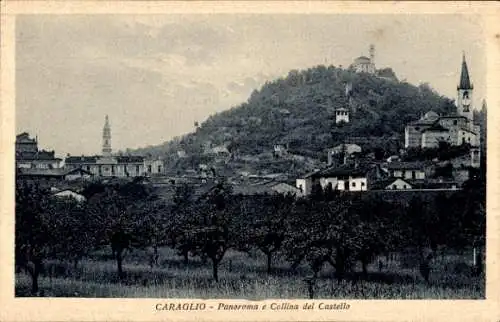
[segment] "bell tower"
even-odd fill
[[[459,84],[457,87],[457,114],[467,117],[471,122],[473,119],[473,110],[472,106],[473,90],[473,86],[470,81],[468,69],[467,64],[465,58],[465,52],[463,56],[460,79]]]
[[[103,133],[102,152],[103,156],[110,156],[112,151],[111,146],[111,132],[108,115],[106,115],[105,120],[105,124],[103,128]]]

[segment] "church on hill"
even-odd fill
[[[405,148],[413,148],[417,147],[424,148],[434,148],[438,146],[441,141],[447,142],[451,145],[456,146],[464,144],[468,144],[473,147],[478,147],[480,143],[480,126],[474,123],[472,102],[473,92],[473,85],[470,80],[469,72],[464,54],[461,69],[461,73],[459,83],[457,87],[457,94],[456,111],[449,115],[439,115],[431,110],[418,120],[409,124],[405,128]]]
[[[375,61],[375,49],[374,45],[370,45],[369,52],[370,57],[362,56],[356,58],[350,66],[350,69],[353,69],[355,72],[360,73],[376,74]]]

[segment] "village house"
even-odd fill
[[[16,168],[24,168],[47,169],[53,169],[60,168],[60,164],[62,159],[55,157],[55,152],[53,151],[39,150],[38,145],[38,138],[30,138],[29,133],[24,132],[16,136],[15,149]]]
[[[348,191],[366,191],[368,187],[367,171],[353,167],[344,166],[342,167],[330,167],[325,169],[312,172],[307,174],[301,178],[296,179],[296,187],[301,190],[304,195],[310,194],[314,185],[319,184],[324,190],[330,185],[333,190]]]
[[[382,164],[382,168],[389,174],[389,177],[418,180],[422,180],[426,178],[431,170],[426,163],[422,162],[391,162],[383,165]]]

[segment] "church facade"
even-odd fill
[[[443,141],[455,146],[464,144],[468,144],[473,147],[479,146],[480,142],[480,127],[474,123],[472,102],[473,86],[470,80],[467,64],[464,55],[463,59],[459,84],[457,87],[457,95],[456,112],[450,115],[441,116],[431,110],[418,120],[410,124],[405,127],[405,148],[435,148]]]
[[[98,156],[68,156],[65,160],[65,168],[70,169],[82,169],[87,171],[96,176],[103,177],[134,177],[145,176],[163,173],[163,162],[160,160],[149,160],[141,156],[130,156],[112,155],[111,140],[111,129],[108,116],[106,115],[102,139],[102,155]]]

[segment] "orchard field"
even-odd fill
[[[477,299],[485,297],[484,249],[485,241],[485,200],[481,182],[470,182],[461,190],[424,197],[417,194],[404,198],[387,198],[379,194],[346,194],[328,190],[317,190],[307,198],[278,195],[241,196],[232,194],[230,184],[218,183],[201,195],[196,195],[189,186],[179,185],[170,203],[156,197],[153,188],[137,182],[114,184],[91,183],[84,188],[85,202],[80,203],[70,199],[54,200],[42,187],[20,183],[16,190],[16,267],[15,284],[16,296],[83,297],[124,297],[282,299],[306,298],[385,299]]]

